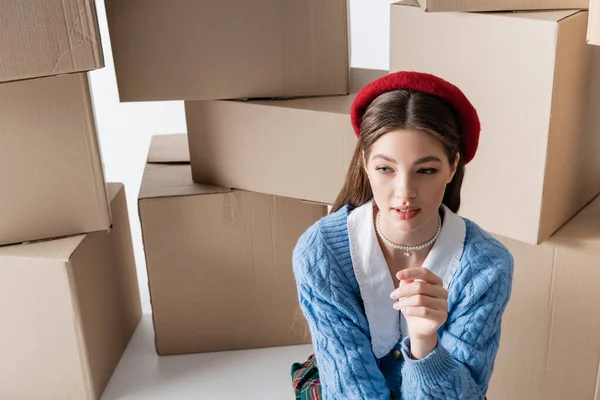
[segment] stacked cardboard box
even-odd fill
[[[278,346],[309,343],[310,339],[305,321],[299,311],[291,265],[291,254],[298,237],[313,223],[326,214],[326,206],[305,203],[295,199],[193,183],[185,135],[154,136],[140,189],[139,207],[153,309],[156,349],[162,355]]]
[[[124,188],[121,184],[106,184],[98,140],[87,71],[103,67],[104,62],[98,33],[94,2],[90,0],[26,0],[3,2],[0,18],[0,119],[0,263],[0,313],[3,323],[0,333],[0,399],[98,399],[121,356],[139,321],[141,311]]]
[[[106,0],[106,9],[118,86],[121,101],[191,100],[210,99],[290,97],[344,94],[348,92],[349,49],[348,36],[348,11],[347,0],[306,0],[298,1],[276,0],[206,0],[202,1],[184,0],[175,3],[163,0]]]
[[[436,74],[458,85],[473,102],[483,123],[479,152],[467,169],[462,195],[461,213],[493,233],[509,248],[515,259],[513,293],[503,320],[500,348],[487,398],[514,399],[599,399],[600,309],[597,297],[600,286],[598,262],[600,251],[600,165],[597,155],[600,151],[600,122],[597,111],[600,100],[600,50],[587,44],[588,14],[582,2],[486,1],[419,0],[396,3],[391,6],[391,71],[417,70]],[[498,11],[472,13],[464,11]]]
[[[513,293],[503,320],[500,347],[488,393],[488,399],[542,399],[546,400],[579,399],[600,400],[600,303],[599,298],[600,284],[600,196],[593,201],[548,240],[539,245],[531,245],[503,237],[498,237],[510,250],[515,260]]]
[[[291,262],[293,248],[300,235],[327,212],[326,205],[305,203],[299,192],[270,190],[261,186],[220,181],[211,187],[207,177],[227,159],[227,153],[215,152],[202,163],[195,159],[193,180],[186,134],[154,137],[143,178],[138,201],[149,280],[157,353],[164,355],[310,343],[306,324],[299,310]],[[167,2],[159,0],[127,1],[107,0],[106,8],[118,86],[121,101],[199,100],[203,101],[286,98],[313,100],[325,96],[337,96],[345,102],[349,91],[348,0],[321,1],[253,0],[244,2],[225,0]],[[260,174],[251,164],[251,157],[263,150],[257,144],[271,139],[251,128],[245,141],[236,144],[242,159],[233,158],[225,170],[240,167],[247,170],[241,180],[258,179]],[[224,110],[220,118],[241,121],[242,116]],[[338,174],[343,175],[344,159],[340,157]],[[331,122],[343,127],[345,119]],[[259,120],[261,116],[253,115],[248,120]],[[211,131],[211,137],[219,136],[217,131]],[[294,132],[283,132],[289,139]]]
[[[586,44],[587,11],[575,10],[495,13],[425,12],[414,3],[408,1],[391,5],[391,71],[416,70],[436,74],[458,85],[473,102],[481,118],[482,132],[477,156],[468,167],[463,188],[462,214],[477,221],[488,231],[536,245],[546,239],[600,192],[600,160],[596,155],[600,146],[600,116],[596,110],[600,104],[600,53],[597,48]],[[400,40],[408,34],[412,35],[412,40]]]
[[[360,88],[388,72],[378,70],[352,69],[349,95],[282,100],[243,101],[192,101],[185,104],[193,177],[196,182],[203,182],[283,196],[287,196],[325,204],[332,204],[340,190],[357,141],[352,129],[349,115],[351,104]]]
[[[358,89],[388,71],[352,70],[347,89],[332,84],[333,69],[347,78],[347,62],[332,62],[347,56],[346,2],[315,3],[274,0],[259,2],[183,2],[173,8],[158,0],[137,4],[108,0],[107,7],[121,101],[185,100],[189,153],[184,148],[186,135],[154,138],[138,201],[142,223],[159,355],[303,343],[306,326],[291,320],[295,304],[289,254],[299,232],[325,212],[301,201],[332,204],[341,186],[356,142],[349,121],[350,106]],[[593,261],[600,253],[600,200],[590,203],[600,192],[600,116],[595,111],[600,100],[599,50],[587,45],[588,17],[586,0],[490,0],[486,1],[422,0],[391,4],[391,71],[412,70],[434,73],[460,86],[479,111],[483,128],[478,155],[467,169],[461,213],[501,238],[516,258],[513,296],[505,315],[501,347],[489,392],[489,398],[598,398],[597,384],[600,323],[594,295],[599,288]],[[301,46],[299,38],[309,36],[311,47]],[[295,46],[300,50],[293,57],[286,50]],[[264,25],[263,33],[250,28]]]

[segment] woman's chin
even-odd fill
[[[404,214],[399,214],[403,212],[393,210],[391,214],[393,221],[393,225],[399,230],[405,232],[414,232],[424,227],[424,226],[429,220],[433,216],[426,216],[421,208],[417,213],[411,214],[408,213]]]

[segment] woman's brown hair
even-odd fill
[[[450,164],[454,163],[457,152],[460,156],[456,172],[452,180],[446,187],[442,203],[455,213],[459,211],[461,198],[460,194],[464,173],[464,167],[463,154],[461,148],[461,136],[456,116],[450,106],[438,97],[417,91],[407,90],[396,90],[383,93],[374,100],[365,111],[360,124],[360,136],[356,146],[344,185],[332,207],[332,213],[347,205],[358,207],[371,200],[373,195],[364,166],[363,160],[368,160],[373,145],[383,134],[396,130],[414,130],[421,131],[431,134],[443,144]]]

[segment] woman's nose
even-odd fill
[[[394,193],[395,197],[403,201],[407,201],[413,199],[417,196],[417,191],[414,183],[409,177],[399,176],[395,182]]]

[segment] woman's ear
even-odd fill
[[[452,180],[457,170],[459,161],[460,159],[460,153],[458,152],[457,151],[454,162],[450,165],[450,173],[449,178],[447,182],[449,184]]]

